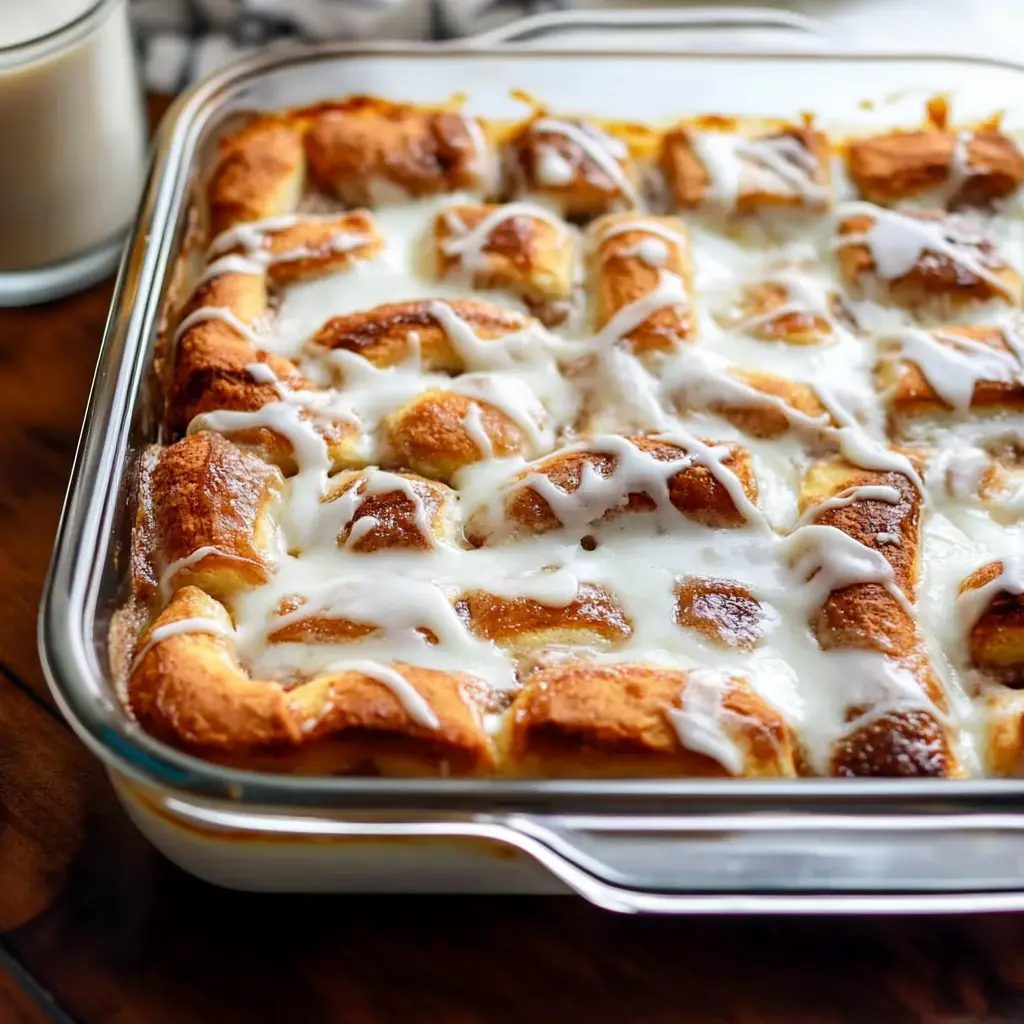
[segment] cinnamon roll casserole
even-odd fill
[[[518,125],[486,122],[461,112],[358,98],[255,119],[222,141],[198,207],[204,266],[187,300],[171,312],[158,370],[165,411],[162,442],[144,453],[132,555],[133,634],[120,659],[124,702],[141,727],[167,743],[215,762],[263,770],[322,774],[726,777],[1016,775],[1024,763],[1024,237],[1017,199],[1024,163],[1016,142],[992,125],[955,131],[939,125],[860,138],[828,137],[819,125],[702,118],[645,130],[538,111]]]

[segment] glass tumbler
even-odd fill
[[[0,305],[28,305],[75,292],[104,277],[116,266],[142,185],[146,155],[146,123],[128,19],[127,0],[0,0]]]

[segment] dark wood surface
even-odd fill
[[[36,1024],[51,1017],[95,1024],[228,1024],[256,1022],[361,1022],[620,1021],[799,1022],[1024,1021],[1024,917],[893,919],[641,919],[612,916],[572,898],[263,897],[216,890],[185,875],[153,852],[126,821],[98,764],[64,724],[47,691],[36,655],[35,616],[110,294],[109,282],[71,299],[29,311],[0,311],[0,747],[0,1024]]]

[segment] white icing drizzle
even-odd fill
[[[961,592],[956,599],[956,609],[964,632],[969,634],[988,607],[994,597],[1001,593],[1013,595],[1024,595],[1024,555],[1008,555],[1001,558],[1001,570],[998,575],[982,586]]]
[[[762,190],[800,196],[810,200],[819,201],[827,198],[828,190],[814,179],[820,167],[814,154],[795,139],[786,135],[748,139],[734,133],[714,132],[689,132],[689,140],[709,179],[709,187],[703,202],[727,211],[733,210],[742,192]]]
[[[433,301],[428,304],[428,312],[442,328],[466,369],[475,371],[505,369],[544,358],[548,340],[546,330],[538,323],[532,320],[520,331],[512,332],[496,339],[482,339],[475,332],[471,324],[457,314],[450,304],[440,301]]]
[[[498,167],[496,154],[488,143],[484,130],[476,118],[466,115],[462,115],[462,120],[474,151],[474,162],[480,181],[481,188],[485,193],[493,190],[497,186]]]
[[[662,222],[655,221],[641,216],[618,219],[612,223],[602,224],[597,239],[598,244],[623,234],[641,232],[658,238],[677,248],[685,247],[686,239],[681,230],[676,230]]]
[[[800,527],[812,523],[825,512],[832,509],[846,507],[857,502],[871,500],[880,501],[893,505],[900,504],[901,494],[897,488],[881,485],[862,485],[848,488],[818,504],[808,507],[798,521],[797,526]]]
[[[265,265],[261,263],[242,255],[232,253],[221,257],[209,263],[197,280],[195,287],[197,289],[203,284],[216,277],[227,273],[249,275],[262,275],[265,271]]]
[[[484,458],[490,459],[495,455],[493,445],[483,423],[481,409],[479,403],[473,402],[470,406],[463,420],[464,427],[471,440],[477,447]]]
[[[670,257],[669,249],[664,242],[656,238],[645,238],[634,244],[618,251],[615,255],[620,258],[637,258],[648,266],[654,268],[661,268],[667,265]]]
[[[979,228],[957,214],[940,219],[924,219],[891,209],[860,201],[843,204],[837,211],[839,222],[858,216],[868,216],[874,221],[867,231],[838,236],[833,243],[834,250],[862,244],[869,248],[877,276],[887,282],[904,277],[928,252],[946,258],[985,282],[1005,297],[1012,298],[1012,288],[995,273],[978,247],[982,237]]]
[[[787,297],[783,304],[765,313],[746,318],[738,325],[739,329],[752,334],[761,327],[774,322],[788,315],[795,314],[807,315],[824,321],[832,332],[839,330],[840,326],[832,311],[832,301],[830,292],[809,276],[795,268],[779,270],[764,279],[764,284],[774,284],[784,288]]]
[[[518,377],[481,373],[465,373],[453,380],[448,390],[478,400],[499,410],[521,429],[528,439],[535,453],[551,445],[554,437],[551,427],[551,417],[534,396],[528,385]]]
[[[994,348],[980,341],[946,331],[929,332],[919,328],[906,328],[888,341],[901,357],[917,365],[929,385],[944,402],[960,415],[966,415],[970,408],[976,386],[981,381],[1024,381],[1024,368],[1012,353]]]
[[[565,224],[550,211],[534,203],[517,202],[501,205],[489,213],[472,229],[467,230],[463,221],[457,215],[457,210],[442,211],[441,216],[445,217],[447,226],[453,233],[441,241],[440,248],[446,256],[458,258],[463,268],[468,272],[475,275],[486,269],[487,256],[485,250],[495,230],[503,224],[516,218],[538,221],[551,225],[562,235],[564,245],[568,241]]]
[[[665,712],[677,734],[680,744],[687,749],[706,755],[721,764],[732,775],[741,775],[745,765],[744,752],[725,731],[723,727],[725,717],[742,717],[723,709],[723,702],[734,682],[730,674],[712,669],[696,669],[688,673],[684,687],[681,707],[668,707]]]
[[[533,126],[534,133],[561,135],[577,145],[588,159],[610,179],[618,191],[631,205],[642,206],[638,193],[620,164],[619,159],[626,156],[625,148],[619,141],[590,125],[585,128],[546,116],[536,121]]]
[[[241,320],[231,309],[224,307],[205,306],[196,309],[187,315],[178,325],[173,338],[174,345],[189,330],[198,324],[209,321],[217,321],[225,324],[233,329],[257,348],[263,348],[263,339],[252,327]]]
[[[764,514],[748,497],[739,478],[723,463],[730,453],[728,447],[707,445],[679,427],[674,432],[653,434],[652,439],[679,446],[684,451],[676,457],[660,459],[619,435],[597,436],[556,453],[564,455],[574,452],[602,453],[615,459],[612,471],[605,476],[590,462],[584,463],[578,488],[570,492],[565,491],[540,470],[528,473],[523,479],[510,481],[495,497],[501,508],[510,493],[531,489],[544,499],[563,526],[576,529],[590,525],[626,503],[631,493],[646,493],[655,503],[658,528],[666,531],[674,528],[681,516],[671,501],[669,482],[673,477],[695,465],[706,467],[728,494],[736,510],[752,524],[770,529]]]
[[[297,546],[305,546],[313,535],[318,505],[325,490],[331,461],[325,440],[309,419],[302,417],[299,405],[287,400],[268,403],[254,411],[219,410],[200,414],[189,424],[188,433],[206,429],[228,435],[256,428],[266,428],[285,438],[291,445],[299,471],[288,481],[290,497],[284,508]]]
[[[779,544],[784,557],[792,559],[794,570],[801,579],[806,581],[808,599],[812,609],[821,606],[831,593],[852,585],[871,583],[881,585],[893,596],[908,615],[916,621],[916,614],[912,603],[895,582],[891,566],[884,556],[835,527],[811,524],[801,526]]]
[[[155,646],[172,637],[193,634],[201,634],[227,638],[233,638],[236,634],[233,628],[218,620],[199,617],[190,617],[181,619],[155,627],[151,630],[145,643],[135,654],[129,670],[129,675],[133,674],[146,656]]]
[[[408,680],[393,667],[374,661],[360,659],[335,663],[327,670],[332,673],[358,672],[387,687],[398,700],[403,708],[413,721],[423,727],[436,730],[440,728],[440,722],[431,706]]]
[[[191,568],[210,556],[215,556],[221,559],[257,566],[261,564],[243,556],[226,552],[214,545],[204,545],[196,549],[188,555],[178,559],[168,564],[161,574],[158,587],[162,597],[166,600],[170,595],[171,585],[178,573]]]
[[[541,144],[536,147],[536,162],[535,175],[537,183],[543,187],[554,188],[560,188],[571,184],[576,176],[571,163],[552,145]]]
[[[269,266],[280,263],[297,261],[321,256],[323,246],[334,253],[341,254],[353,251],[369,243],[371,239],[367,234],[349,231],[341,225],[330,238],[316,247],[301,246],[279,253],[270,252],[267,247],[269,235],[304,223],[326,223],[338,220],[339,213],[321,214],[284,214],[257,221],[246,222],[230,227],[214,238],[206,252],[209,257],[219,256],[239,247],[249,262],[254,265]]]
[[[880,471],[892,471],[904,475],[925,495],[924,484],[908,457],[885,447],[869,435],[844,406],[833,390],[821,384],[812,385],[816,394],[838,427],[831,425],[826,417],[812,417],[794,408],[777,396],[762,392],[733,375],[714,368],[699,352],[682,352],[673,357],[674,365],[662,374],[668,387],[690,400],[710,405],[718,403],[769,407],[782,413],[793,427],[809,431],[832,441],[847,460],[862,468]]]
[[[661,223],[640,217],[627,219],[602,226],[595,240],[595,245],[600,246],[608,240],[626,233],[641,233],[647,236],[629,246],[619,249],[608,249],[601,254],[602,261],[613,259],[637,258],[652,268],[665,268],[669,263],[674,253],[682,252],[686,246],[686,241],[681,231]]]
[[[429,547],[435,547],[437,542],[431,527],[430,518],[424,499],[411,480],[392,472],[376,469],[368,469],[336,497],[330,494],[323,496],[310,546],[333,544],[345,528],[351,526],[350,532],[345,542],[345,549],[353,549],[365,535],[381,524],[375,517],[367,515],[356,517],[364,499],[398,492],[405,496],[413,504],[413,524]]]
[[[947,205],[958,196],[967,182],[974,173],[969,163],[969,151],[974,135],[972,131],[961,131],[956,134],[947,170],[947,178],[940,190],[940,196],[943,204]]]
[[[679,307],[685,310],[690,309],[690,299],[682,279],[678,275],[661,270],[659,274],[659,282],[656,287],[639,298],[619,309],[594,337],[594,344],[598,349],[610,347],[622,340],[643,324],[654,314],[665,308]]]

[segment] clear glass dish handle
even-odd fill
[[[1018,910],[1024,908],[1024,815],[1012,813],[831,815],[826,813],[778,816],[757,813],[635,817],[556,817],[508,816],[501,820],[507,842],[530,854],[571,888],[594,903],[616,911],[652,913],[734,912],[843,913],[938,913]]]
[[[461,39],[454,44],[477,48],[510,44],[544,48],[584,45],[589,48],[666,50],[680,45],[690,52],[711,50],[746,51],[792,51],[824,48],[830,42],[822,22],[798,13],[769,7],[718,7],[681,5],[663,9],[561,11],[527,17],[489,31]]]
[[[777,815],[758,811],[651,815],[533,815],[514,813],[359,812],[295,814],[162,794],[159,805],[178,822],[207,832],[264,836],[277,833],[291,840],[474,840],[504,845],[532,859],[571,891],[608,910],[633,913],[944,913],[1024,911],[1024,814],[997,808],[988,812],[954,813],[947,809],[861,813],[818,811]]]

